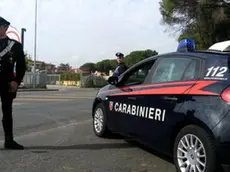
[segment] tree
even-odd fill
[[[100,72],[104,72],[108,75],[110,70],[114,71],[118,64],[117,63],[116,59],[105,59],[100,61],[95,64],[91,62],[86,63],[81,66],[80,69],[87,69],[91,71],[95,71],[96,70]],[[158,54],[159,53],[154,50],[147,49],[145,50],[140,50],[131,52],[131,53],[124,58],[125,63],[129,66],[131,66],[142,60]]]
[[[101,72],[105,72],[108,76],[109,73],[109,70],[114,70],[114,64],[115,64],[112,60],[106,59],[101,61],[100,61],[96,63],[96,69]]]
[[[146,49],[148,50],[142,50],[134,51],[127,55],[124,60],[127,65],[130,66],[134,65],[135,64],[144,59],[148,58],[152,56],[154,56],[158,54],[158,52],[152,50]]]
[[[208,48],[211,45],[218,41],[223,41],[230,38],[230,32],[227,26],[229,26],[230,22],[230,6],[222,0],[195,0],[191,1],[177,0],[160,0],[160,11],[163,19],[163,23],[170,27],[169,29],[180,33],[179,39],[186,38],[187,36],[194,39],[198,43],[198,47],[204,49]]]
[[[96,64],[91,62],[87,62],[89,63],[86,63],[81,66],[80,65],[80,69],[89,71],[91,74],[91,72],[95,72],[96,70]]]
[[[148,49],[146,50],[140,50],[131,52],[129,55],[125,56],[124,61],[128,66],[131,66],[144,59],[158,54],[158,52]],[[105,72],[108,76],[110,70],[114,71],[118,64],[117,63],[116,59],[107,59],[100,61],[95,64],[97,70],[101,72]]]
[[[110,70],[115,70],[117,66],[117,60],[116,59],[112,59],[111,61],[110,59]]]
[[[25,53],[25,57],[26,63],[27,71],[31,71],[31,65],[30,65],[32,61],[32,59],[31,55],[30,55],[27,53]]]
[[[58,67],[58,71],[61,72],[67,72],[71,70],[71,65],[70,67],[69,63],[63,64],[65,63],[61,63]]]
[[[198,32],[194,29],[195,30],[189,30],[189,29],[185,31],[178,37],[178,40],[177,38],[178,42],[182,40],[183,39],[189,38],[195,40],[196,48],[197,49],[205,49],[205,46],[200,39],[200,36]]]

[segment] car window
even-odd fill
[[[183,80],[190,80],[194,79],[195,76],[197,71],[196,72],[197,68],[197,61],[196,60],[192,60],[189,65],[188,65],[186,70],[184,72]]]
[[[124,81],[124,85],[136,85],[144,83],[145,80],[147,76],[150,71],[151,68],[155,61],[151,62],[150,62],[146,64],[142,65],[139,67],[138,67],[126,76],[125,77]]]
[[[196,69],[197,61],[193,59],[187,58],[165,58],[161,59],[153,75],[152,79],[152,83],[168,82],[170,81],[189,80],[194,79],[196,76]]]

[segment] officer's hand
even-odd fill
[[[18,87],[18,86],[17,82],[13,81],[11,82],[10,83],[10,92],[16,92],[16,91]]]

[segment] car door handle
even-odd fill
[[[169,97],[165,96],[163,99],[165,100],[176,101],[179,99],[175,97]]]
[[[129,100],[136,100],[136,97],[128,97]]]

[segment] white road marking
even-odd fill
[[[19,96],[14,100],[21,99],[80,99],[78,98],[82,99],[86,98],[87,100],[87,98],[92,99],[96,97],[90,96],[58,96],[52,95],[50,96]]]
[[[85,112],[92,112],[92,110],[82,109],[81,111],[81,109],[78,111]]]
[[[53,102],[58,101],[69,101],[72,99],[43,99],[29,98],[30,99],[26,98],[22,98],[20,99],[15,99],[15,102],[20,101],[18,102],[25,101],[49,101]],[[31,103],[33,102],[29,102],[27,103]]]
[[[16,135],[15,139],[23,139],[28,137],[32,137],[40,135],[40,136],[43,135],[53,132],[60,129],[65,129],[69,127],[73,127],[74,126],[87,124],[91,122],[92,120],[93,119],[90,119],[86,120],[79,122],[74,121],[66,125],[64,125],[48,129],[40,131],[34,132],[32,132],[28,134],[17,136]],[[4,140],[0,140],[0,143],[4,143]]]
[[[22,103],[16,102],[12,104],[15,105],[22,105],[27,103],[24,102]]]

